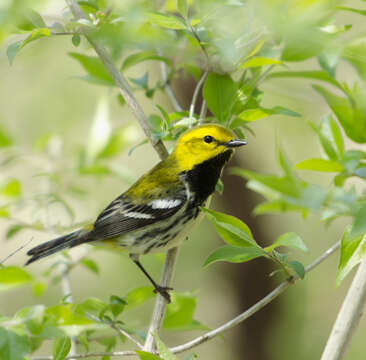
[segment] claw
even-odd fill
[[[155,287],[154,292],[154,293],[158,293],[166,299],[167,303],[171,303],[171,299],[170,295],[168,291],[173,290],[173,288],[161,286],[159,286],[159,285]]]

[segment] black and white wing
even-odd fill
[[[154,199],[142,205],[137,205],[133,203],[124,194],[117,198],[106,208],[102,212],[98,217],[94,224],[93,233],[97,239],[107,239],[117,237],[131,231],[140,229],[144,227],[158,222],[168,218],[177,212],[186,204],[187,198],[185,192],[178,193],[174,198]]]

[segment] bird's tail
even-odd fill
[[[88,242],[93,240],[90,235],[91,231],[81,229],[67,235],[59,237],[55,239],[39,245],[33,248],[27,252],[27,256],[28,255],[32,257],[27,261],[25,265],[28,265],[33,262],[37,260],[48,256],[62,250],[67,248],[71,248],[80,244]]]

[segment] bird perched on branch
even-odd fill
[[[169,288],[158,285],[151,277],[138,260],[140,255],[156,252],[162,252],[179,245],[199,217],[200,207],[205,205],[209,197],[214,191],[224,166],[232,156],[234,148],[245,145],[245,141],[236,139],[231,131],[219,125],[209,124],[190,129],[181,135],[173,152],[144,175],[124,193],[111,202],[98,216],[94,224],[34,247],[27,254],[32,257],[27,261],[26,265],[64,249],[71,248],[84,243],[112,243],[126,249],[129,253],[131,258],[149,279],[156,291],[170,301]]]

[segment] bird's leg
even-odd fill
[[[160,286],[160,285],[156,283],[142,265],[139,260],[139,259],[138,255],[134,254],[130,254],[130,257],[134,262],[141,270],[144,274],[147,277],[154,287],[154,292],[159,294],[165,298],[168,303],[172,302],[171,301],[170,295],[168,291],[173,289],[169,287]]]

